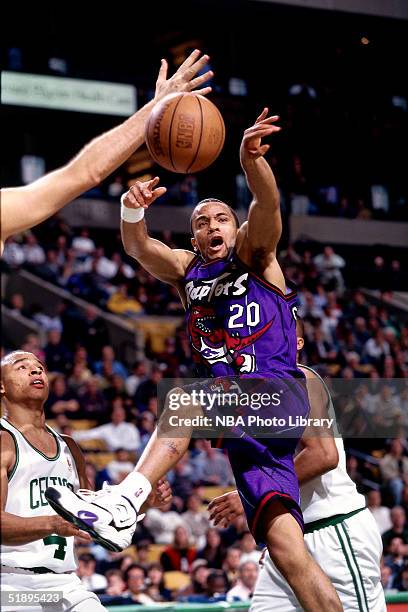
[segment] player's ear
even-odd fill
[[[2,398],[5,394],[5,388],[2,380],[0,383],[0,394]]]
[[[193,238],[195,237],[191,238],[191,243],[194,251],[196,252],[198,251],[197,242],[195,238]]]
[[[304,345],[304,338],[298,336],[297,339],[297,351],[299,352],[303,349]]]

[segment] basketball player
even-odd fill
[[[3,189],[1,195],[1,253],[4,241],[10,236],[26,230],[40,223],[57,212],[68,203],[86,191],[97,185],[129,158],[131,154],[143,144],[145,125],[153,106],[165,96],[171,93],[195,90],[207,81],[214,74],[210,71],[198,77],[194,76],[204,68],[209,58],[206,54],[200,57],[200,50],[194,50],[171,78],[167,79],[167,62],[163,58],[159,72],[154,99],[144,106],[125,122],[87,144],[77,156],[65,166],[54,171],[23,187]],[[201,95],[205,95],[211,91],[211,86],[198,90]]]
[[[49,605],[47,609],[76,612],[105,610],[95,594],[85,589],[76,574],[76,561],[74,557],[74,535],[83,543],[91,542],[90,535],[72,525],[53,512],[43,494],[49,483],[59,483],[72,489],[80,487],[89,488],[83,455],[72,438],[60,435],[45,424],[43,406],[48,396],[48,378],[43,365],[33,354],[21,351],[16,351],[4,357],[1,363],[2,378],[1,391],[7,411],[7,418],[0,418],[1,440],[1,528],[2,542],[1,551],[2,591],[11,595],[21,592],[33,594],[47,590]],[[166,503],[171,497],[168,483],[164,482],[158,488],[155,502]],[[63,601],[55,601],[53,592],[63,592]],[[2,606],[2,610],[16,610],[10,597],[10,607]],[[21,609],[30,610],[29,599]]]
[[[347,473],[344,447],[341,437],[334,426],[334,435],[312,436],[305,432],[300,442],[295,462],[295,466],[301,488],[301,504],[305,525],[305,539],[306,547],[314,558],[324,569],[338,592],[345,611],[350,612],[386,612],[385,598],[381,583],[380,566],[382,551],[382,541],[377,525],[369,509],[365,507],[365,498],[357,492],[356,486]],[[274,609],[284,612],[301,612],[301,608],[292,590],[272,561],[266,550],[251,606],[251,612],[269,612]],[[311,368],[299,364],[306,377],[311,408],[310,416],[320,418],[323,414],[335,419],[334,407],[327,387],[319,375]],[[214,499],[209,505],[210,517],[216,525],[226,527],[244,511],[238,492],[234,491]],[[304,344],[303,333],[303,323],[298,319],[296,324],[298,348],[298,358]]]
[[[163,193],[164,188],[157,187],[158,179],[135,185],[122,199],[122,234],[125,250],[155,277],[177,287],[188,314],[188,329],[196,361],[214,376],[248,376],[282,388],[280,409],[284,415],[307,415],[309,408],[304,376],[296,367],[295,291],[288,288],[275,255],[282,228],[278,190],[272,170],[264,156],[269,147],[261,139],[281,129],[275,125],[278,116],[269,117],[266,107],[254,124],[244,132],[240,153],[241,164],[253,197],[247,221],[240,228],[234,213],[228,205],[216,199],[205,200],[195,207],[191,218],[193,251],[171,248],[149,236],[143,218],[145,209]],[[225,443],[238,487],[245,502],[245,510],[250,528],[256,540],[266,542],[272,558],[290,584],[306,611],[332,612],[341,610],[341,604],[331,583],[306,550],[303,538],[303,521],[299,504],[299,487],[292,460],[298,439],[283,437],[260,440],[247,436],[239,439],[229,438]],[[187,449],[192,430],[174,433],[174,438],[153,435],[135,470],[118,486],[89,496],[77,495],[60,486],[48,488],[47,498],[54,509],[64,517],[90,532],[97,541],[120,545],[126,539],[121,534],[120,514],[125,504],[135,526],[138,509],[154,483],[178,461]],[[89,526],[79,518],[85,510],[98,517]],[[290,393],[289,380],[296,391]]]

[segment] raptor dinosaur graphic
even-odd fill
[[[241,350],[251,345],[257,340],[271,327],[273,320],[265,324],[262,328],[247,336],[240,336],[238,332],[230,335],[229,331],[220,326],[220,322],[212,308],[201,306],[193,306],[188,324],[188,328],[193,348],[197,351],[202,358],[210,364],[221,362],[227,363],[233,366],[241,373],[247,373],[254,372],[256,368],[255,356],[250,354],[240,353]]]

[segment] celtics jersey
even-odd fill
[[[338,466],[324,474],[313,479],[301,486],[301,507],[305,524],[330,517],[339,514],[346,514],[365,506],[365,497],[358,492],[355,484],[348,474],[346,466],[346,458],[343,441],[337,429],[335,411],[329,391],[325,383],[316,371],[309,367],[302,365],[301,367],[311,371],[322,383],[327,393],[327,401],[328,417],[334,419],[333,434],[339,457]]]
[[[1,417],[0,422],[1,429],[6,430],[11,434],[15,444],[16,457],[15,464],[8,476],[8,492],[5,512],[26,518],[54,515],[54,511],[49,505],[44,495],[47,486],[60,485],[66,485],[73,490],[78,488],[79,482],[75,462],[67,445],[59,434],[49,427],[47,427],[56,440],[57,450],[56,455],[50,458],[34,447],[18,429],[5,419]],[[52,534],[42,539],[19,545],[1,545],[1,564],[8,567],[31,568],[36,568],[42,571],[49,570],[58,574],[76,570],[76,561],[74,555],[74,538]]]

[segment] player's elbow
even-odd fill
[[[322,465],[325,469],[325,472],[335,469],[338,466],[339,458],[337,447],[334,444],[327,448],[323,448],[321,452],[321,459]]]

